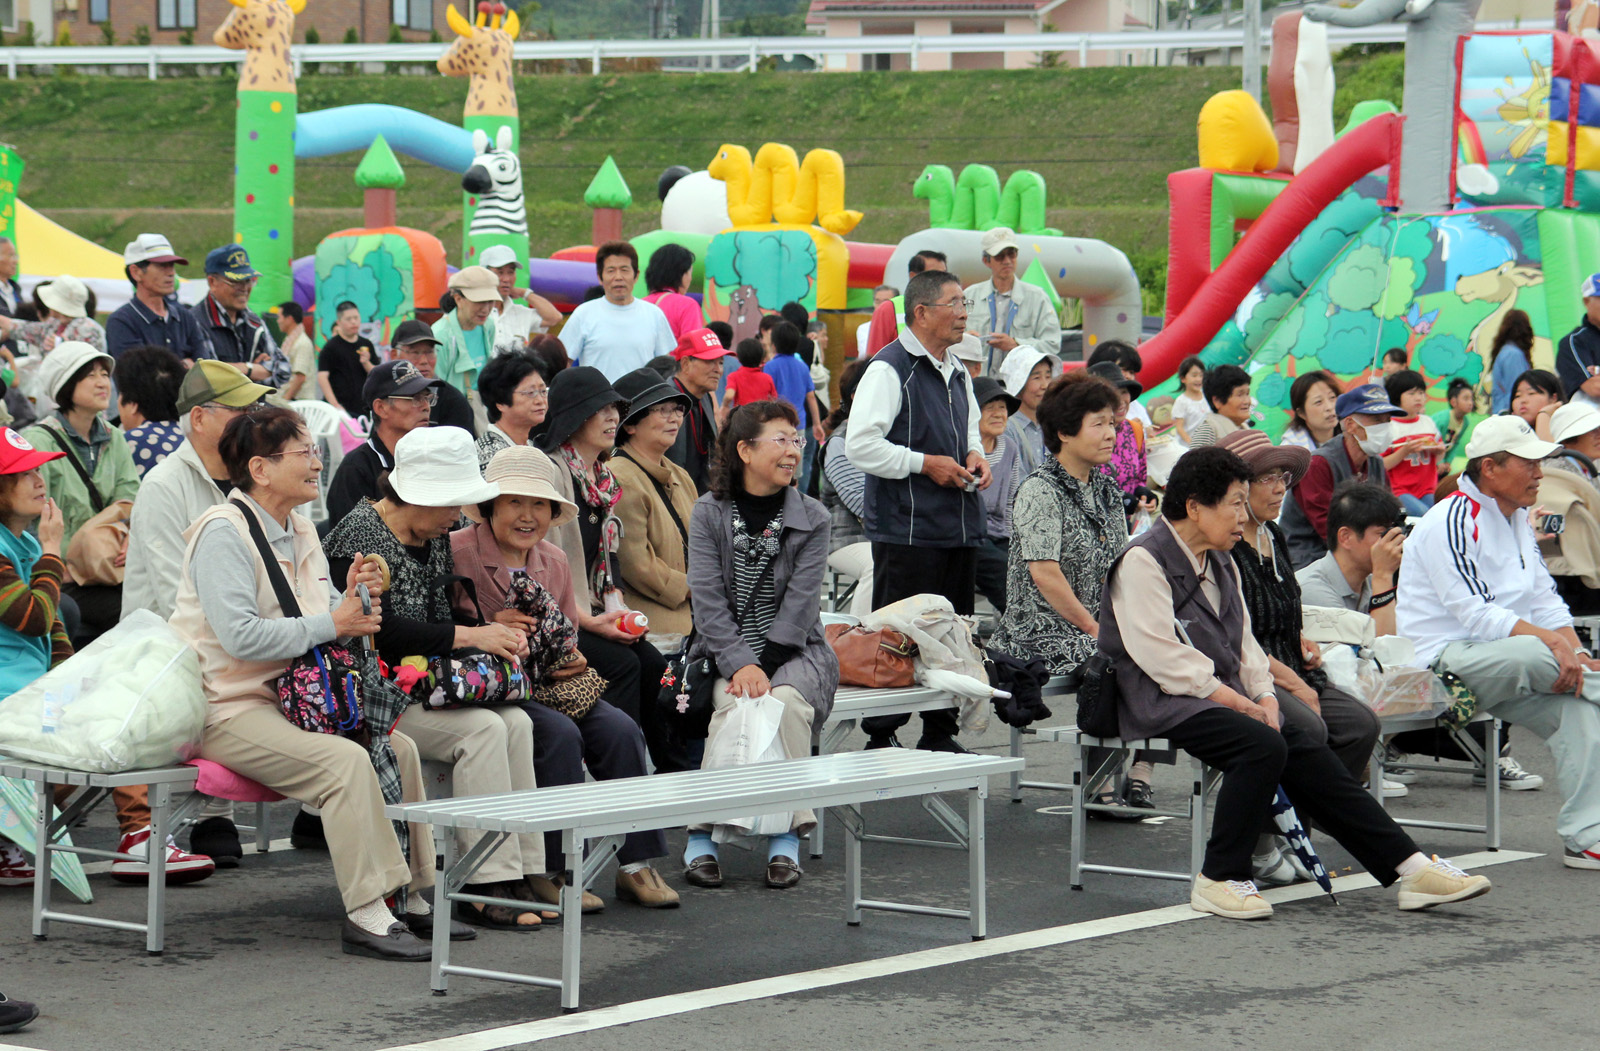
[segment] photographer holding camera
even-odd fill
[[[1379,635],[1395,635],[1395,599],[1407,519],[1396,497],[1386,489],[1370,483],[1350,480],[1338,485],[1329,501],[1327,517],[1327,555],[1296,572],[1304,605],[1351,609],[1372,615]]]

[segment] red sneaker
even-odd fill
[[[27,886],[34,882],[36,872],[27,855],[18,845],[9,841],[0,840],[0,886]]]
[[[131,855],[142,860],[113,862],[111,874],[116,881],[133,884],[148,884],[150,869],[148,862],[148,843],[152,829],[147,827],[136,832],[123,835],[117,852]],[[188,853],[177,847],[171,836],[167,838],[166,870],[166,884],[179,885],[204,880],[214,872],[214,861],[207,856]]]

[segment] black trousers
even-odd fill
[[[578,640],[579,650],[594,670],[609,682],[603,698],[631,718],[642,730],[656,772],[673,772],[695,768],[688,758],[684,743],[661,718],[655,702],[660,690],[660,681],[666,667],[666,659],[645,639],[632,644],[614,641],[580,629]]]
[[[84,585],[69,583],[63,586],[62,593],[75,601],[80,621],[79,626],[70,633],[75,651],[82,648],[116,625],[120,620],[122,599],[122,585]]]
[[[1007,570],[1009,547],[1009,537],[991,538],[985,539],[976,550],[976,590],[985,596],[998,612],[1004,614],[1006,607]]]
[[[1367,765],[1380,733],[1380,723],[1375,713],[1358,699],[1330,685],[1319,694],[1320,716],[1298,699],[1281,688],[1276,690],[1277,700],[1286,720],[1296,721],[1314,739],[1318,739],[1330,749],[1349,773],[1359,782],[1366,778]]]
[[[950,600],[957,614],[971,615],[974,609],[977,559],[977,547],[927,548],[873,541],[872,546],[873,561],[873,609],[916,595],[928,593],[941,595]],[[957,714],[953,709],[922,713],[924,737],[954,737],[959,729]],[[909,713],[864,719],[860,726],[871,736],[888,736],[910,721]]]
[[[1258,835],[1270,822],[1270,806],[1281,784],[1303,822],[1313,822],[1336,840],[1386,887],[1397,879],[1396,866],[1419,849],[1411,838],[1393,821],[1328,748],[1295,719],[1286,719],[1281,732],[1230,709],[1219,707],[1204,710],[1160,735],[1223,773],[1202,873],[1212,880],[1251,880],[1251,857]]]
[[[534,725],[534,768],[539,787],[583,783],[586,765],[597,781],[645,775],[645,743],[640,728],[630,717],[603,699],[582,720],[575,720],[536,702],[522,706]],[[663,829],[629,832],[617,857],[620,864],[628,864],[665,856],[668,851]],[[561,864],[561,832],[545,833],[546,863],[553,869]]]

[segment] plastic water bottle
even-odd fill
[[[630,610],[622,613],[614,623],[616,628],[623,633],[636,636],[642,636],[648,632],[648,619],[644,614]]]

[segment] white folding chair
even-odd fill
[[[309,436],[317,444],[322,456],[323,470],[319,478],[319,493],[317,499],[307,504],[309,518],[315,522],[325,521],[328,516],[326,497],[334,474],[342,460],[343,448],[340,436],[340,427],[350,417],[336,405],[310,399],[290,401],[291,406],[305,420]]]

